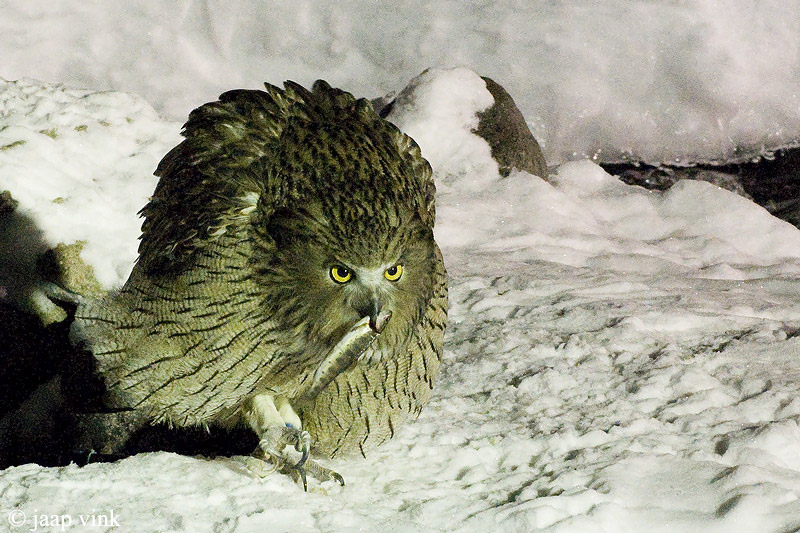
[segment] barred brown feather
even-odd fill
[[[111,407],[137,409],[151,419],[181,425],[238,423],[243,417],[243,405],[261,393],[284,399],[294,408],[321,453],[363,451],[393,435],[400,422],[417,415],[429,398],[440,362],[447,309],[447,277],[440,252],[433,239],[434,187],[431,171],[415,142],[375,114],[369,103],[318,80],[310,91],[288,81],[283,90],[266,84],[266,91],[235,90],[193,111],[183,129],[185,140],[166,155],[155,172],[161,178],[149,203],[145,206],[139,259],[123,289],[102,300],[85,302],[78,309],[72,334],[90,349],[107,388],[106,403]],[[324,380],[322,390],[306,396],[318,368],[349,329],[363,317],[382,309],[391,312],[391,320],[356,361]],[[353,280],[343,285],[330,280],[329,269],[342,264],[353,271]],[[395,282],[380,277],[383,268],[402,263],[404,276]]]

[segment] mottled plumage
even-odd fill
[[[288,81],[283,90],[266,84],[266,91],[235,90],[192,112],[183,132],[185,140],[166,155],[155,172],[161,179],[146,208],[138,262],[123,289],[103,300],[83,303],[78,310],[72,334],[92,352],[107,389],[105,401],[109,407],[134,408],[151,420],[179,425],[248,423],[262,437],[262,448],[274,461],[286,443],[302,448],[300,433],[284,435],[286,424],[311,433],[315,452],[326,454],[366,450],[390,437],[401,422],[417,414],[428,400],[440,362],[447,308],[446,272],[433,236],[435,190],[430,169],[413,140],[376,115],[369,103],[318,81],[310,91]],[[365,316],[372,327],[354,332],[345,344],[341,339]]]

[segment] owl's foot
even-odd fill
[[[291,426],[268,428],[261,437],[258,449],[254,452],[255,456],[272,464],[275,470],[291,476],[295,482],[302,482],[305,491],[307,491],[307,472],[320,481],[335,480],[341,485],[345,485],[341,475],[334,471],[320,465],[309,458],[311,438],[308,432],[299,430]],[[286,452],[287,447],[292,448],[301,454],[299,459],[290,457]]]
[[[319,465],[309,459],[311,444],[311,437],[307,431],[302,431],[300,418],[285,397],[264,393],[249,399],[243,410],[244,417],[250,426],[260,437],[259,446],[253,454],[256,458],[272,464],[273,470],[289,475],[296,481],[302,481],[305,490],[307,490],[307,472],[321,481],[333,479],[344,485],[342,477],[337,473]]]
[[[310,450],[311,438],[308,432],[300,430],[292,426],[287,425],[282,427],[278,426],[273,426],[266,429],[261,436],[258,450],[264,453],[264,458],[270,460],[279,470],[290,464],[294,468],[302,467],[307,460]],[[301,458],[296,460],[287,455],[285,451],[288,446],[301,453]]]

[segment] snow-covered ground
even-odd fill
[[[311,480],[308,495],[283,475],[257,479],[246,470],[242,457],[211,459],[160,453],[138,455],[113,464],[43,468],[31,463],[0,472],[1,529],[26,516],[25,529],[63,515],[79,531],[81,514],[114,519],[123,531],[372,531],[389,526],[398,531],[442,530],[663,531],[787,531],[800,526],[800,400],[800,230],[773,217],[752,202],[704,182],[682,182],[663,193],[623,184],[587,160],[558,166],[550,183],[525,173],[491,177],[488,145],[457,157],[451,155],[469,134],[472,112],[487,104],[476,74],[457,70],[433,72],[419,81],[412,103],[395,107],[392,117],[409,128],[442,132],[422,144],[423,153],[432,154],[439,183],[437,232],[451,277],[451,310],[444,363],[433,400],[420,417],[368,458],[344,458],[332,465],[346,477],[347,487]],[[0,189],[10,189],[52,245],[60,239],[85,239],[107,254],[84,254],[109,288],[121,284],[132,262],[139,207],[146,201],[156,154],[175,142],[175,123],[160,123],[143,101],[118,93],[92,94],[21,83],[0,86],[6,124],[0,155]],[[477,168],[485,191],[473,193]],[[471,82],[471,93],[447,90]]]
[[[293,78],[306,84],[318,76],[368,97],[399,89],[427,66],[465,64],[507,86],[556,166],[549,181],[520,172],[500,180],[485,144],[468,133],[475,112],[488,102],[473,73],[440,70],[418,80],[416,97],[400,103],[389,117],[416,137],[437,171],[437,234],[450,273],[451,305],[443,365],[431,404],[368,458],[340,458],[330,464],[346,478],[347,486],[311,481],[307,495],[285,476],[252,477],[240,457],[211,459],[162,453],[142,454],[114,463],[48,468],[27,464],[0,471],[0,531],[104,531],[209,531],[242,533],[268,531],[608,531],[784,532],[800,529],[800,231],[745,199],[704,182],[682,182],[662,193],[623,184],[588,160],[561,164],[574,153],[630,152],[647,159],[730,158],[734,147],[790,145],[799,134],[797,1],[717,6],[717,2],[611,2],[595,8],[557,1],[533,8],[502,1],[466,9],[462,3],[377,10],[370,2],[339,2],[325,12],[303,2],[282,8],[262,3],[183,2],[175,8],[128,1],[116,8],[74,3],[17,2],[4,6],[0,24],[0,78],[30,76],[87,87],[129,89],[146,97],[66,89],[27,81],[0,84],[0,190],[11,189],[41,246],[87,239],[83,254],[107,288],[122,284],[135,256],[139,210],[152,189],[155,163],[178,139],[179,122],[189,108],[228,88]],[[0,286],[15,264],[27,275],[37,247],[11,232],[0,235]],[[146,100],[171,117],[161,121]]]
[[[402,89],[409,79],[429,67],[466,66],[499,82],[515,98],[551,164],[589,156],[608,162],[625,156],[654,163],[742,158],[800,141],[800,65],[800,0],[727,1],[635,0],[476,1],[448,0],[386,3],[369,0],[184,0],[180,2],[43,0],[3,0],[0,13],[0,79],[28,77],[80,87],[122,90],[139,94],[173,120],[183,120],[191,109],[234,87],[258,88],[262,82],[292,79],[307,86],[319,77],[367,98]]]

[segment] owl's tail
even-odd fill
[[[123,354],[124,349],[118,336],[119,327],[123,322],[124,311],[109,297],[101,298],[82,298],[78,304],[70,333],[70,340],[75,348],[73,360],[66,365],[62,377],[62,394],[70,406],[74,417],[75,433],[74,450],[81,453],[108,455],[121,455],[128,438],[146,423],[146,419],[142,413],[121,403],[109,395],[100,369],[108,365],[111,354]]]

